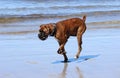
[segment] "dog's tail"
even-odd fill
[[[83,20],[85,23],[86,19],[86,15],[83,16]]]

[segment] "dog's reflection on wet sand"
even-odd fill
[[[58,78],[66,78],[67,73],[67,69],[68,65],[67,63],[64,63],[64,67],[62,71],[58,76]]]
[[[54,75],[53,74],[51,78],[69,78],[70,74],[71,74],[72,77],[72,74],[68,72],[68,63],[64,63],[64,66],[62,71],[60,71],[62,72]],[[74,76],[78,78],[83,78],[83,76],[82,72],[81,72],[79,67],[77,66],[76,65],[75,70],[71,69],[71,71],[75,72],[77,76]]]
[[[77,78],[83,78],[83,75],[80,69],[80,67],[77,66],[75,66],[75,70],[73,68],[68,68],[68,64],[70,64],[71,65],[71,63],[76,62],[76,63],[80,63],[96,57],[95,58],[99,56],[99,54],[96,55],[86,55],[86,56],[82,56],[80,58],[77,59],[71,58],[68,60],[68,62],[64,62],[64,61],[56,61],[51,64],[60,64],[60,63],[63,63],[64,64],[63,70],[61,71],[61,73],[59,74],[57,73],[57,75],[54,75],[52,78],[76,78],[77,77]],[[74,75],[74,76],[71,75]],[[71,67],[71,66],[70,66]],[[70,71],[71,71],[71,72]],[[74,73],[74,74],[73,74]],[[69,77],[70,76],[70,77]],[[72,77],[71,77],[72,76]],[[75,77],[74,76],[75,76]]]

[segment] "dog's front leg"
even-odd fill
[[[62,41],[60,42],[61,41],[58,42],[60,47],[59,48],[57,52],[59,53],[57,54],[62,54],[64,57],[64,61],[67,62],[68,60],[65,50],[64,45],[65,47],[65,43],[68,41],[66,39],[63,43]]]
[[[57,54],[61,54],[66,53],[64,47],[65,44],[60,44],[59,42],[59,48],[57,52],[59,53]]]

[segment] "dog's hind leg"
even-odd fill
[[[76,55],[75,54],[75,58],[79,58],[80,53],[82,49],[82,36],[86,29],[86,26],[82,26],[78,28],[77,36],[78,46],[78,51]]]
[[[75,58],[79,58],[80,53],[82,49],[82,35],[78,36],[77,35],[78,45],[78,51],[76,55],[75,54]]]

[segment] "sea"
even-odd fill
[[[99,21],[109,20],[110,21],[112,19],[119,20],[120,18],[120,0],[0,0],[0,23],[17,22],[17,21],[28,20],[44,19],[57,18],[64,18],[78,17],[82,17],[82,15],[87,15],[89,17],[97,17]],[[98,20],[89,19],[88,23],[89,22],[97,21]],[[101,19],[104,17],[106,17],[106,19]]]
[[[103,26],[97,28],[105,27],[110,28],[109,26],[113,27],[114,26],[118,28],[120,28],[120,0],[0,0],[0,34],[5,34],[11,32],[15,32],[19,30],[25,32],[37,31],[39,25],[49,23],[55,23],[61,20],[72,18],[76,17],[81,18],[85,15],[87,16],[86,22],[88,27],[93,26],[92,28],[102,25]],[[16,27],[23,27],[21,28],[14,28]],[[30,27],[28,28],[23,28],[25,27]],[[29,30],[27,30],[24,29],[28,29]]]

